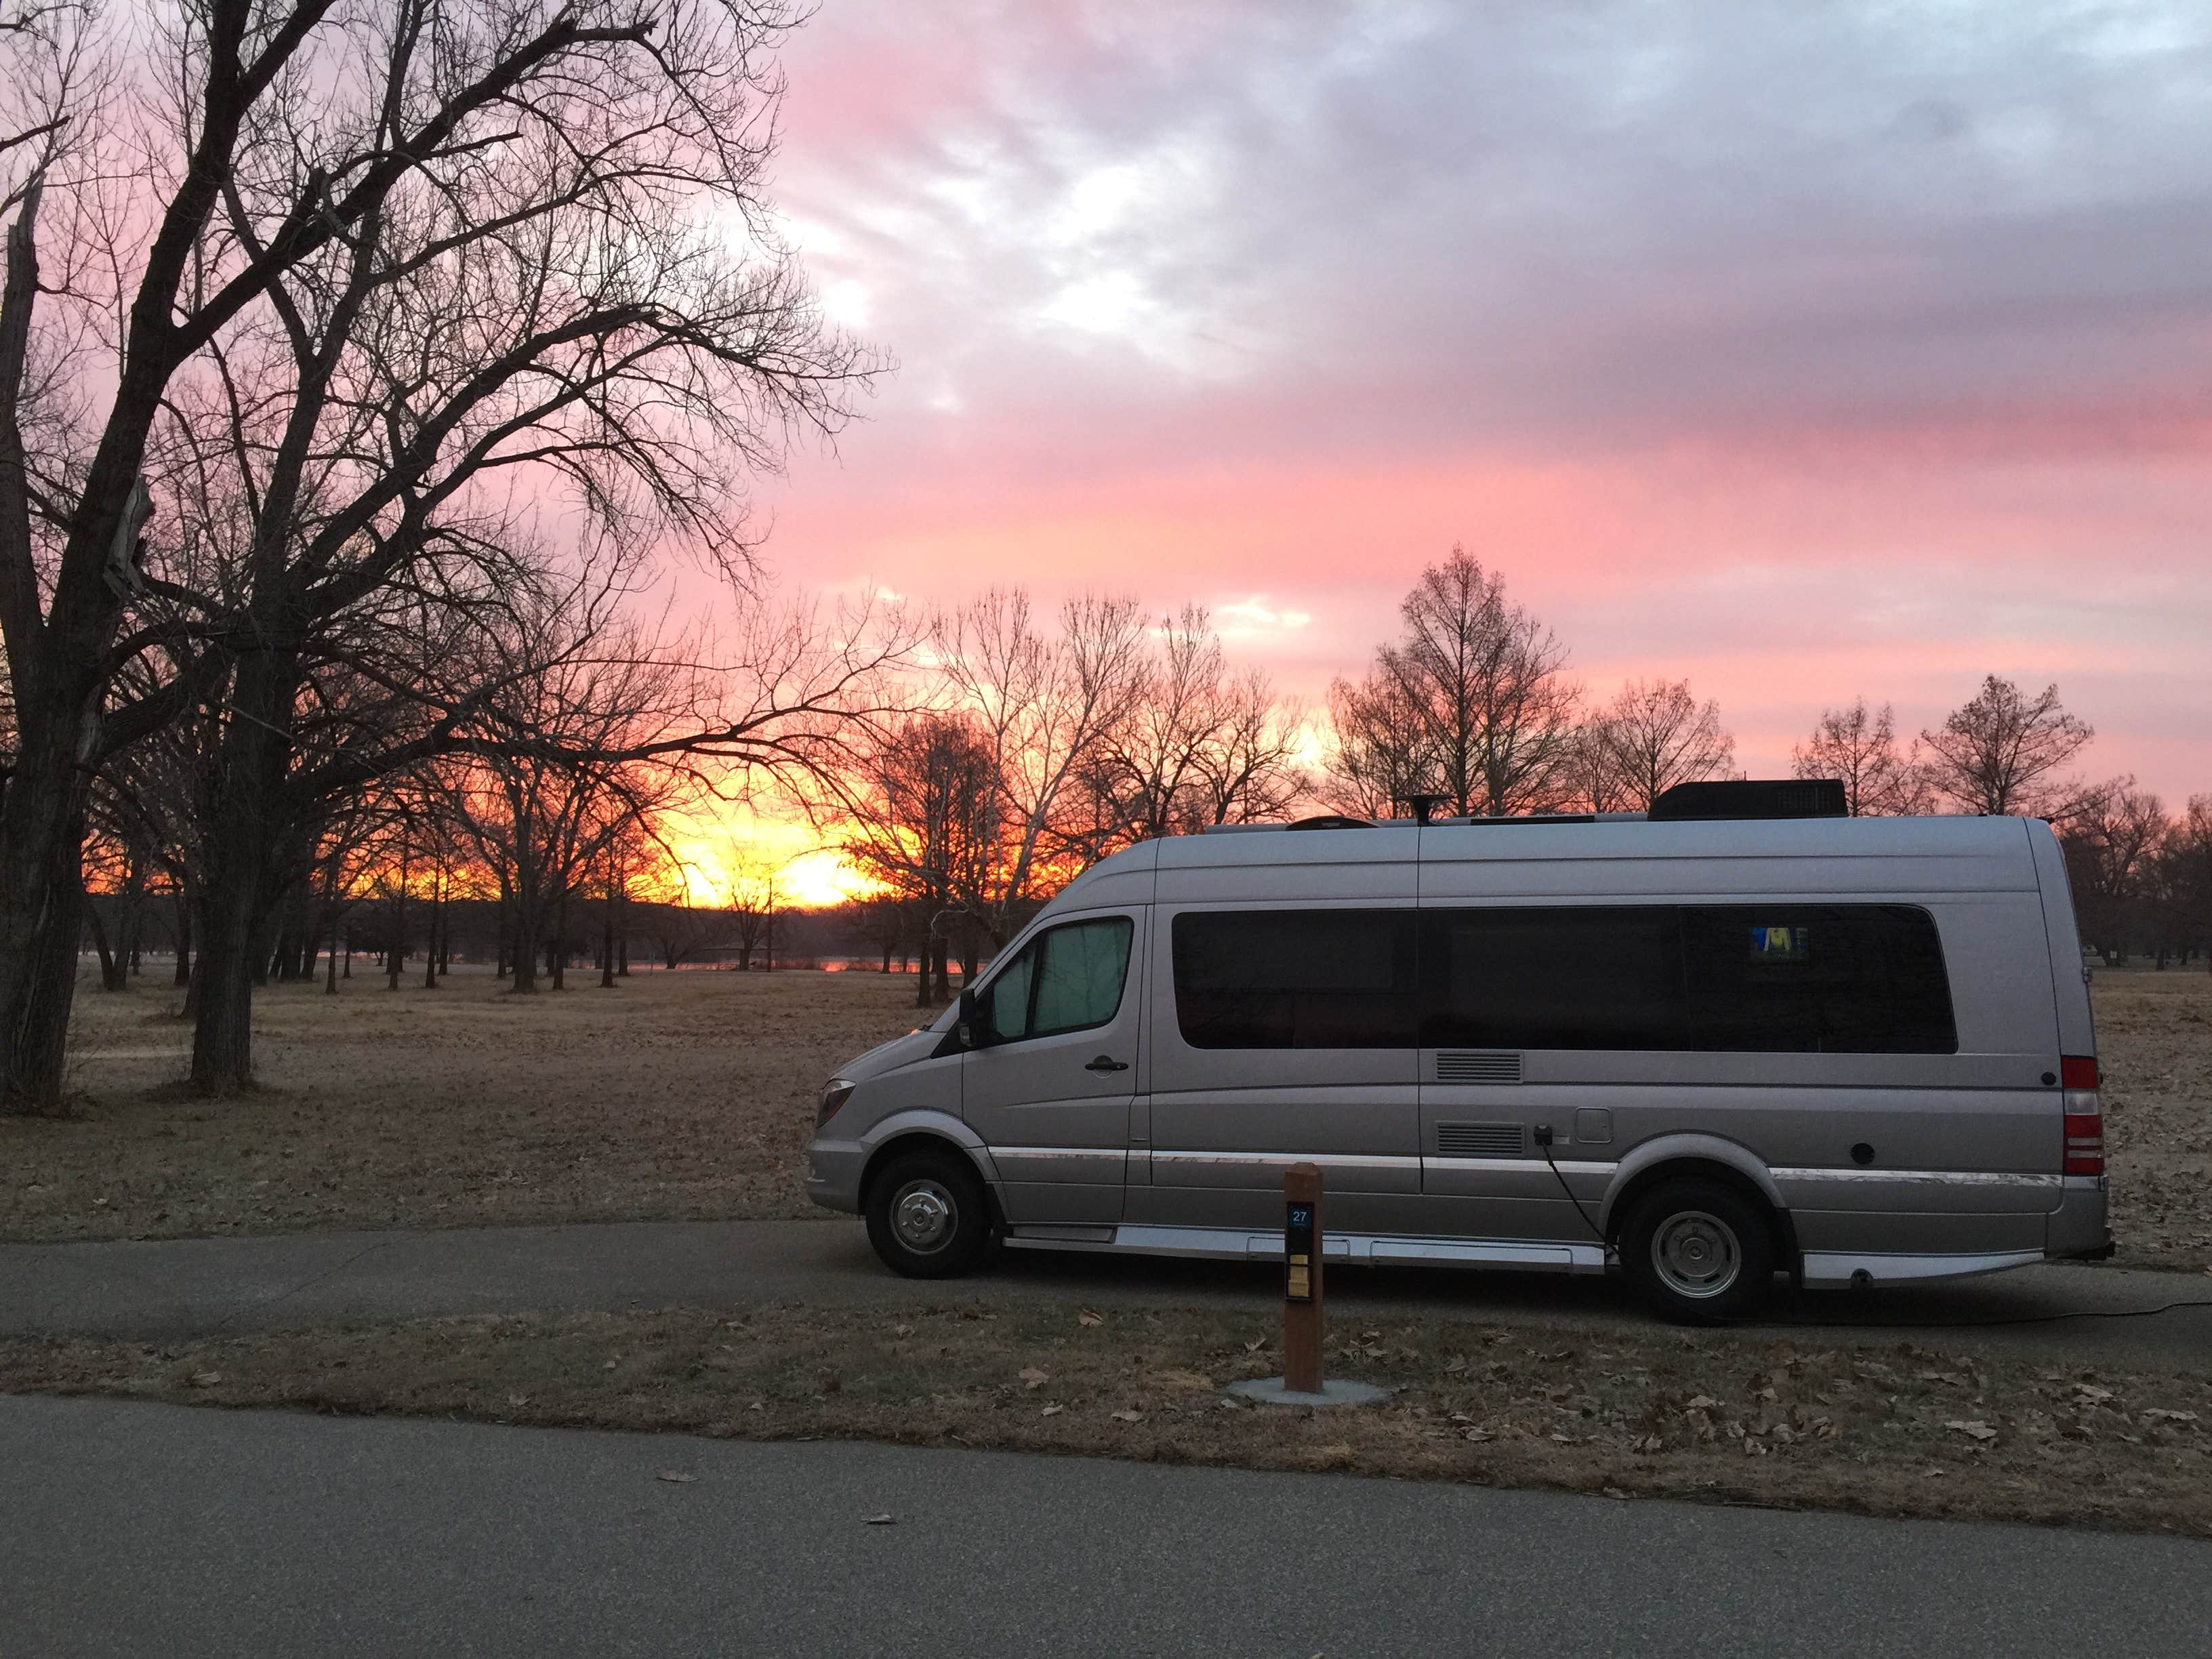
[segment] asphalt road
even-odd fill
[[[770,1444],[46,1399],[0,1399],[0,1651],[10,1655],[561,1655],[1237,1656],[1499,1655],[1956,1659],[2063,1650],[2071,1659],[2212,1654],[2212,1545],[2152,1537],[1583,1498],[1461,1486],[838,1443]]]
[[[676,1306],[736,1307],[793,1299],[815,1305],[884,1306],[944,1297],[945,1288],[897,1279],[878,1264],[856,1224],[818,1221],[581,1224],[420,1231],[311,1232],[246,1237],[120,1243],[0,1245],[0,1334],[82,1334],[160,1340],[250,1330],[471,1312],[562,1311]],[[1869,1340],[1907,1336],[1934,1346],[2000,1347],[2045,1354],[2063,1364],[2149,1364],[2212,1371],[2212,1276],[2053,1265],[1936,1286],[1808,1296],[1784,1304],[1761,1329],[1817,1333],[1844,1328]],[[1649,1322],[1619,1284],[1546,1275],[1331,1268],[1331,1304],[1350,1315],[1415,1312],[1508,1322]],[[1036,1297],[1129,1304],[1269,1306],[1278,1293],[1279,1270],[1265,1266],[1010,1251],[958,1288],[981,1297]],[[2144,1312],[2177,1300],[2198,1304],[2160,1314]]]

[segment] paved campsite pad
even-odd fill
[[[0,1342],[0,1390],[460,1418],[546,1425],[677,1430],[753,1440],[820,1436],[1285,1469],[1324,1469],[1639,1496],[1689,1497],[1900,1516],[2087,1522],[2212,1538],[2212,1379],[2160,1370],[2069,1367],[1984,1351],[1556,1324],[1545,1328],[1400,1317],[1337,1328],[1327,1372],[1393,1389],[1389,1404],[1352,1413],[1243,1407],[1224,1395],[1226,1382],[1280,1373],[1277,1322],[1260,1313],[944,1298],[899,1310],[777,1306],[746,1311],[465,1317],[155,1346],[60,1338]]]

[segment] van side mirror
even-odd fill
[[[984,1046],[979,1039],[982,1028],[979,1015],[977,1000],[973,989],[964,988],[959,993],[953,1032],[958,1048],[964,1051]]]

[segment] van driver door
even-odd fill
[[[1078,914],[1033,935],[1014,955],[998,964],[977,991],[975,1030],[980,1045],[963,1056],[962,1099],[963,1117],[988,1146],[1002,1181],[1002,1201],[1010,1224],[1113,1224],[1121,1219],[1132,1112],[1147,1074],[1140,1015],[1148,911],[1141,907]]]

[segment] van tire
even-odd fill
[[[990,1243],[991,1226],[988,1201],[981,1179],[965,1156],[951,1151],[915,1151],[895,1157],[872,1181],[863,1208],[871,1243],[884,1264],[904,1277],[943,1279],[966,1274],[978,1263]]]
[[[1745,1316],[1759,1309],[1771,1291],[1776,1261],[1772,1218],[1763,1204],[1727,1184],[1710,1180],[1684,1179],[1662,1182],[1638,1199],[1624,1220],[1620,1237],[1620,1256],[1624,1273],[1654,1309],[1675,1323],[1709,1324]]]

